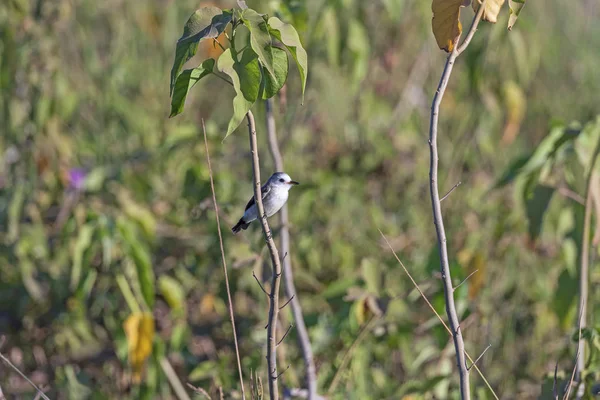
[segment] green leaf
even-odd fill
[[[177,77],[172,96],[170,118],[179,114],[183,111],[186,98],[191,89],[199,80],[213,72],[215,61],[214,59],[207,59],[200,64],[197,68],[185,70]]]
[[[257,54],[250,49],[246,49],[243,53],[240,62],[234,61],[234,69],[238,74],[240,82],[240,89],[246,100],[253,103],[258,99],[261,77],[261,72]]]
[[[129,221],[122,218],[118,220],[119,231],[125,243],[126,251],[136,267],[136,271],[140,288],[145,301],[148,307],[152,309],[155,298],[155,278],[149,250],[145,244],[138,240],[136,233],[135,225]]]
[[[258,89],[260,85],[260,72],[258,60],[245,52],[240,63],[236,62],[233,57],[231,49],[227,49],[222,53],[217,62],[217,69],[230,77],[236,94],[233,103],[234,113],[229,123],[225,138],[229,136],[240,124],[244,117],[256,100],[258,96]]]
[[[348,48],[353,57],[353,80],[355,84],[360,83],[367,74],[370,60],[370,47],[368,34],[366,29],[359,21],[352,19],[349,24],[348,33]]]
[[[509,13],[508,30],[512,30],[512,28],[516,22],[517,19],[522,9],[525,4],[525,0],[509,0]]]
[[[245,9],[242,14],[242,20],[250,32],[250,43],[251,47],[257,55],[262,64],[267,70],[271,76],[275,77],[274,66],[273,67],[274,59],[271,36],[266,22],[260,14],[251,9]]]
[[[75,245],[73,252],[73,263],[71,271],[71,277],[70,286],[72,290],[75,290],[79,283],[82,274],[83,258],[85,251],[90,247],[94,230],[94,226],[88,224],[81,226]]]
[[[559,277],[552,302],[552,308],[559,320],[560,326],[565,330],[571,323],[571,316],[577,295],[578,283],[577,277],[570,274],[568,270],[564,270]]]
[[[264,85],[264,91],[262,97],[264,100],[271,98],[279,92],[286,82],[289,70],[289,63],[287,54],[284,50],[273,47],[274,64],[273,62],[275,75],[265,74],[263,83]]]
[[[225,29],[227,25],[232,19],[232,10],[222,10],[216,7],[205,7],[195,11],[188,20],[184,28],[183,34],[177,43],[175,57],[171,73],[171,78],[170,93],[173,94],[176,80],[184,64],[196,54],[199,41],[205,39],[218,37]]]
[[[542,226],[543,218],[554,193],[555,189],[551,187],[540,185],[536,185],[531,195],[528,195],[526,190],[524,195],[526,207],[526,213],[529,224],[529,234],[531,239],[534,240],[539,236]]]
[[[181,311],[185,309],[185,293],[183,288],[179,282],[175,279],[171,277],[166,275],[162,275],[158,281],[158,287],[161,294],[165,299],[171,308],[176,311]]]
[[[518,177],[529,177],[533,174],[539,173],[545,165],[555,159],[558,152],[565,149],[564,145],[569,143],[579,136],[579,132],[561,127],[557,127],[550,132],[540,143],[536,148],[534,152],[530,155],[519,158],[512,163],[494,185],[494,188],[504,186]]]
[[[296,62],[302,82],[302,102],[303,104],[307,77],[308,73],[308,67],[307,54],[302,45],[297,32],[292,25],[284,23],[276,17],[272,17],[268,19],[269,31],[271,35],[284,44]]]

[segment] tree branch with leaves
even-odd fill
[[[256,128],[251,108],[260,99],[269,99],[279,92],[287,80],[289,68],[288,52],[296,62],[302,82],[302,97],[305,89],[308,69],[306,52],[303,48],[295,28],[275,17],[269,17],[247,7],[244,2],[238,2],[241,8],[224,10],[214,7],[207,7],[197,10],[186,23],[182,37],[177,42],[175,58],[171,74],[171,117],[181,113],[190,90],[200,80],[212,74],[233,86],[235,93],[233,101],[233,114],[229,122],[225,137],[234,132],[246,117],[248,124],[250,150],[252,157],[253,189],[263,233],[270,255],[273,271],[271,289],[269,294],[269,307],[267,333],[267,357],[270,398],[275,400],[279,398],[277,381],[279,377],[276,361],[277,341],[276,337],[280,279],[282,274],[281,260],[265,215],[261,197],[260,164]],[[217,60],[211,59],[204,60],[198,67],[182,71],[184,64],[195,55],[200,41],[210,39],[214,40],[225,31],[229,41],[227,49],[219,41],[218,45],[224,50]],[[246,41],[240,45],[238,33],[242,29],[247,30]]]
[[[471,398],[470,393],[469,374],[470,370],[466,363],[465,346],[459,320],[454,301],[454,290],[450,268],[447,245],[447,240],[442,213],[438,182],[439,157],[438,152],[438,127],[440,106],[450,78],[454,64],[459,55],[464,52],[469,45],[476,31],[481,19],[491,22],[495,22],[504,0],[483,0],[480,4],[478,0],[472,1],[473,8],[476,13],[465,39],[459,44],[462,31],[462,26],[460,22],[460,9],[469,5],[470,0],[433,0],[432,5],[433,18],[432,23],[432,29],[439,47],[449,53],[431,107],[429,136],[430,162],[429,182],[433,216],[437,239],[440,258],[440,266],[445,299],[446,309],[455,349],[457,365],[459,371],[461,399],[465,400]],[[525,1],[517,1],[522,5]],[[509,21],[509,29],[513,28]]]

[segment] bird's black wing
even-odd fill
[[[264,200],[266,196],[270,191],[271,189],[265,185],[261,187],[261,196],[263,200]],[[252,197],[247,204],[245,208],[245,212],[247,210],[255,204],[255,199],[253,195]]]

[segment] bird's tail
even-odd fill
[[[246,230],[250,224],[251,223],[246,223],[242,217],[234,227],[232,227],[232,231],[235,235],[236,234],[242,230]]]

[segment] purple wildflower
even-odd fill
[[[69,170],[69,187],[78,191],[82,190],[84,187],[85,181],[87,174],[85,170],[78,168],[73,168]]]

